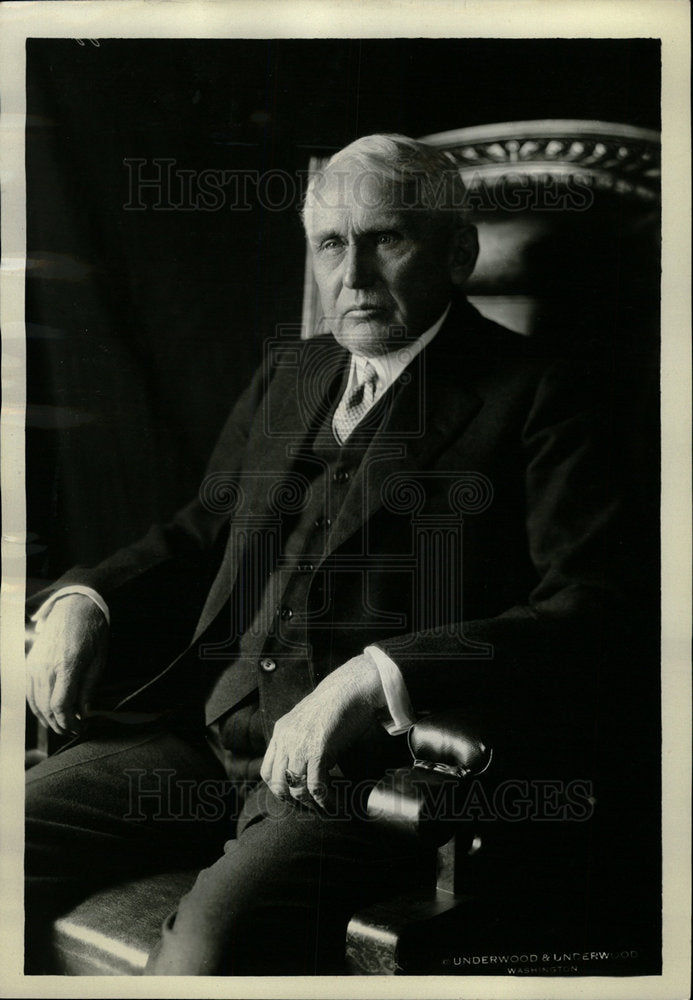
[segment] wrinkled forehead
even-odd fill
[[[304,217],[307,232],[311,233],[318,229],[352,227],[356,229],[367,229],[374,225],[381,227],[387,224],[406,221],[411,225],[415,224],[417,214],[424,214],[429,218],[431,213],[422,207],[419,193],[414,183],[403,183],[394,172],[390,175],[376,168],[357,164],[341,163],[328,167],[312,180],[305,202]]]

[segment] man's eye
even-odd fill
[[[399,235],[393,232],[381,232],[376,235],[376,243],[380,245],[387,245],[395,243],[398,241]]]
[[[340,240],[333,238],[323,240],[319,248],[321,251],[334,252],[339,250],[342,248],[342,244]]]

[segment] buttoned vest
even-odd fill
[[[216,670],[205,701],[205,722],[215,726],[221,746],[246,754],[250,748],[258,752],[262,744],[259,687],[269,683],[279,690],[288,710],[315,687],[310,641],[311,616],[329,601],[329,578],[321,566],[329,549],[329,533],[348,492],[353,476],[385,414],[384,397],[375,404],[346,443],[340,447],[332,432],[332,417],[345,382],[340,382],[329,410],[320,422],[308,432],[284,482],[285,500],[281,516],[245,540],[246,549],[230,601],[213,626],[217,629],[233,619],[236,635],[229,638],[233,652],[226,664]],[[279,483],[273,497],[283,495]]]

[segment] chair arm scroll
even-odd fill
[[[449,713],[444,715],[432,716],[416,723],[409,732],[409,744],[413,758],[412,766],[388,771],[370,792],[367,808],[369,817],[386,826],[390,831],[408,839],[413,838],[431,846],[439,846],[468,827],[470,844],[473,838],[471,824],[460,825],[459,811],[454,807],[461,787],[471,778],[488,770],[492,759],[492,750],[459,714]]]

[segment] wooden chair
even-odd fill
[[[651,131],[613,123],[557,120],[492,124],[425,137],[426,141],[449,151],[466,182],[473,219],[479,227],[481,254],[468,286],[469,299],[486,315],[521,333],[583,350],[619,351],[626,373],[636,366],[656,368],[659,291],[659,136]],[[387,776],[374,790],[368,808],[405,838],[421,837],[438,847],[438,873],[428,888],[381,904],[353,917],[345,942],[347,971],[358,974],[449,973],[492,974],[499,969],[481,961],[508,947],[514,954],[526,946],[528,966],[573,966],[569,957],[591,939],[579,914],[562,923],[555,915],[571,908],[570,894],[594,860],[594,829],[587,824],[573,824],[573,828],[536,824],[480,824],[459,806],[471,787],[494,789],[512,770],[501,734],[484,734],[478,721],[451,716],[421,721],[412,732],[413,766]],[[193,881],[194,871],[159,875],[101,891],[55,921],[53,943],[55,970],[67,974],[137,975],[141,972],[162,920]],[[617,958],[582,962],[580,967],[596,974],[624,974],[633,968],[633,960],[617,956],[634,948],[617,933],[604,943]],[[320,320],[317,291],[307,258],[303,321],[304,335],[311,336]],[[540,940],[549,958],[530,960]],[[643,916],[647,940],[653,926]],[[565,865],[571,868],[569,880],[560,875]],[[604,928],[609,929],[611,916],[605,912]]]

